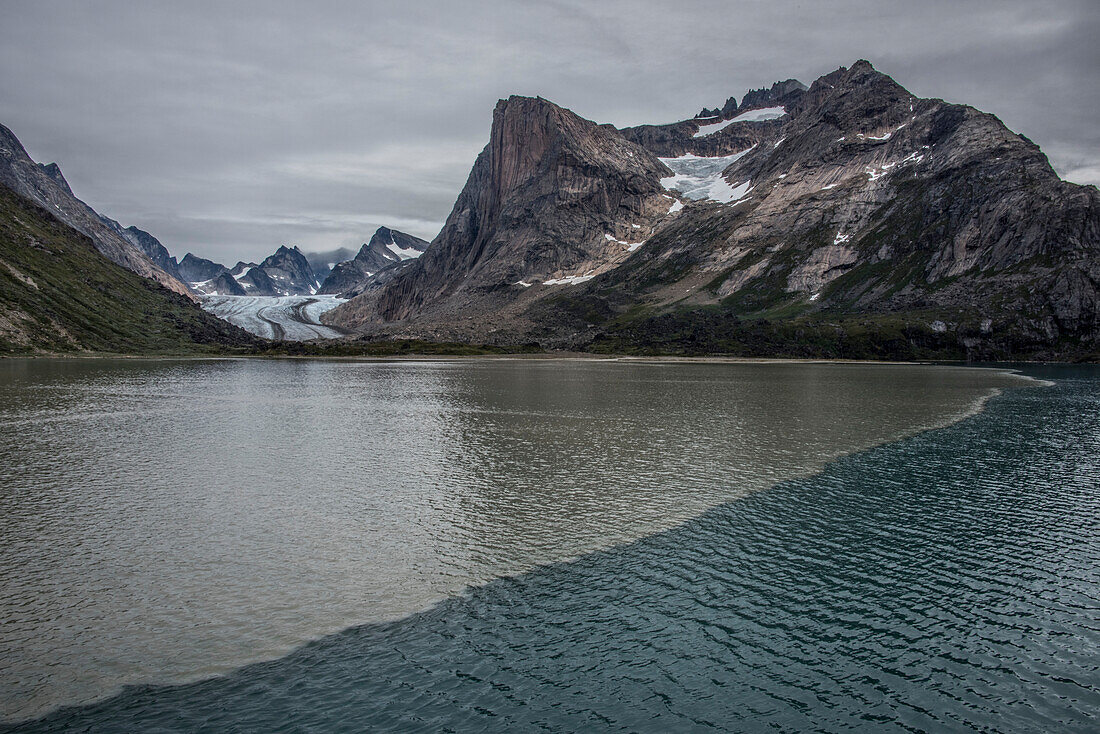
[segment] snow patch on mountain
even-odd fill
[[[704,157],[688,154],[673,158],[660,158],[661,162],[674,172],[673,176],[661,178],[660,182],[663,187],[669,190],[678,190],[689,199],[698,200],[707,199],[724,203],[733,203],[744,197],[751,190],[750,181],[733,186],[723,177],[722,171],[754,149],[750,148],[728,156]]]
[[[543,281],[543,285],[574,285],[589,281],[595,277],[595,275],[587,274],[580,276],[568,276],[554,279],[550,279]]]
[[[397,245],[391,231],[390,236],[390,242],[385,247],[396,256],[398,260],[405,260],[418,258],[423,251],[412,248],[403,248]]]
[[[609,241],[625,246],[628,251],[632,252],[641,247],[646,242],[644,241],[633,243],[615,238],[612,234],[605,234],[605,238]]]
[[[742,122],[756,122],[777,119],[786,115],[785,107],[772,107],[747,111],[729,120],[702,125],[692,137],[699,138],[714,134],[735,123]]]

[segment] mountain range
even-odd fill
[[[489,139],[441,232],[420,259],[325,315],[327,321],[371,338],[421,338],[592,350],[876,357],[1077,358],[1096,353],[1100,322],[1100,195],[1095,187],[1062,182],[1034,143],[972,107],[916,97],[864,60],[805,84],[789,79],[679,123],[621,129],[596,124],[541,98],[512,97],[497,104]]]
[[[317,293],[321,285],[306,257],[297,246],[289,247],[283,245],[260,263],[248,262],[239,262],[231,268],[193,255],[189,252],[180,263],[180,271],[195,292],[206,295],[249,295],[270,296],[309,295]]]
[[[1060,180],[1036,144],[973,107],[915,96],[863,60],[806,84],[788,78],[678,122],[625,128],[596,124],[544,99],[514,96],[497,103],[488,139],[442,229],[430,243],[382,226],[352,258],[348,249],[309,254],[285,245],[260,263],[240,262],[231,268],[188,254],[178,263],[154,236],[96,213],[73,195],[58,166],[35,164],[9,130],[0,126],[0,185],[86,238],[104,257],[179,294],[268,295],[331,293],[351,299],[322,318],[360,341],[403,339],[610,352],[888,358],[1001,359],[1096,359],[1100,351],[1100,191]],[[18,243],[27,217],[13,215],[9,228]],[[4,288],[31,288],[14,274]]]
[[[259,263],[241,261],[231,268],[188,253],[178,265],[178,272],[194,292],[205,295],[239,295],[272,296],[328,294],[349,296],[359,292],[374,275],[421,255],[428,245],[427,241],[381,226],[356,254],[346,248],[320,253],[304,253],[297,247],[281,246],[275,253]]]

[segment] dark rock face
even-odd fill
[[[306,295],[316,293],[321,286],[307,260],[298,247],[280,246],[276,252],[267,258],[257,267],[249,271],[253,284],[260,290],[262,281],[256,280],[261,272],[266,277],[274,292],[268,293],[254,293],[258,295]]]
[[[44,208],[73,228],[91,238],[96,248],[114,262],[140,275],[155,280],[171,290],[190,296],[190,291],[181,281],[158,266],[137,246],[115,228],[103,221],[99,214],[74,196],[56,164],[41,166],[33,162],[19,141],[9,129],[0,124],[0,184]]]
[[[178,265],[178,269],[185,282],[190,284],[209,280],[216,277],[221,273],[227,270],[224,265],[187,253]]]
[[[159,267],[178,279],[182,280],[178,271],[178,264],[176,260],[156,237],[145,231],[131,225],[123,231],[125,237],[149,257]]]
[[[763,88],[749,91],[742,99],[739,109],[743,111],[755,108],[761,108],[775,106],[786,106],[796,104],[804,92],[808,91],[807,87],[796,79],[789,79],[784,81],[775,83],[769,88]]]
[[[475,331],[492,321],[484,316],[516,301],[528,289],[523,283],[585,276],[613,267],[629,254],[627,242],[636,240],[638,230],[648,232],[671,206],[658,180],[670,172],[649,152],[623,138],[613,127],[597,125],[542,99],[512,97],[497,104],[489,143],[478,159],[444,227],[423,255],[391,281],[368,290],[332,314],[333,323],[361,328],[423,318],[452,325],[457,332]]]
[[[776,120],[735,122],[720,131],[698,137],[699,121],[617,130],[585,121],[542,100],[512,98],[497,105],[490,142],[480,156],[443,230],[422,258],[388,277],[329,315],[333,323],[365,333],[519,343],[535,340],[549,346],[745,352],[747,335],[782,353],[851,355],[859,342],[859,355],[1074,358],[1097,353],[1100,346],[1100,191],[1061,181],[1036,145],[974,108],[917,98],[863,60],[818,79],[809,89],[791,80],[749,94],[737,112],[783,105],[787,114]],[[712,156],[743,152],[714,183],[740,192],[727,203],[703,198],[671,213],[660,180],[671,174],[652,154]]]
[[[385,227],[380,227],[368,243],[364,244],[353,259],[336,265],[325,280],[319,292],[325,294],[356,295],[364,290],[369,280],[381,272],[409,260],[419,257],[427,248],[429,243],[419,238]]]
[[[42,171],[52,180],[60,186],[66,192],[72,195],[71,189],[67,181],[64,177],[59,167],[54,161],[48,164],[37,164]]]
[[[257,266],[246,269],[239,275],[233,276],[248,295],[276,296],[289,294],[280,291],[278,284],[270,278],[264,270]]]
[[[216,276],[209,282],[207,292],[220,295],[236,295],[241,296],[248,295],[246,290],[228,271],[224,270]]]

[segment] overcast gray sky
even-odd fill
[[[148,230],[180,258],[187,250],[225,262],[262,258],[281,244],[299,244],[305,251],[359,245],[382,223],[429,239],[437,233],[488,135],[494,101],[510,94],[541,95],[593,120],[621,125],[672,122],[774,81],[794,77],[806,82],[863,57],[917,95],[963,102],[998,115],[1009,127],[1039,142],[1063,178],[1100,185],[1100,4],[1097,0],[743,1],[718,0],[483,2],[204,2],[0,0],[0,122],[11,128],[38,162],[58,162],[76,194],[102,213]]]

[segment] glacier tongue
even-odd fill
[[[208,295],[199,297],[203,309],[256,335],[270,339],[297,341],[316,339],[330,339],[342,336],[342,332],[319,323],[321,314],[344,303],[345,299],[329,295],[255,296]]]

